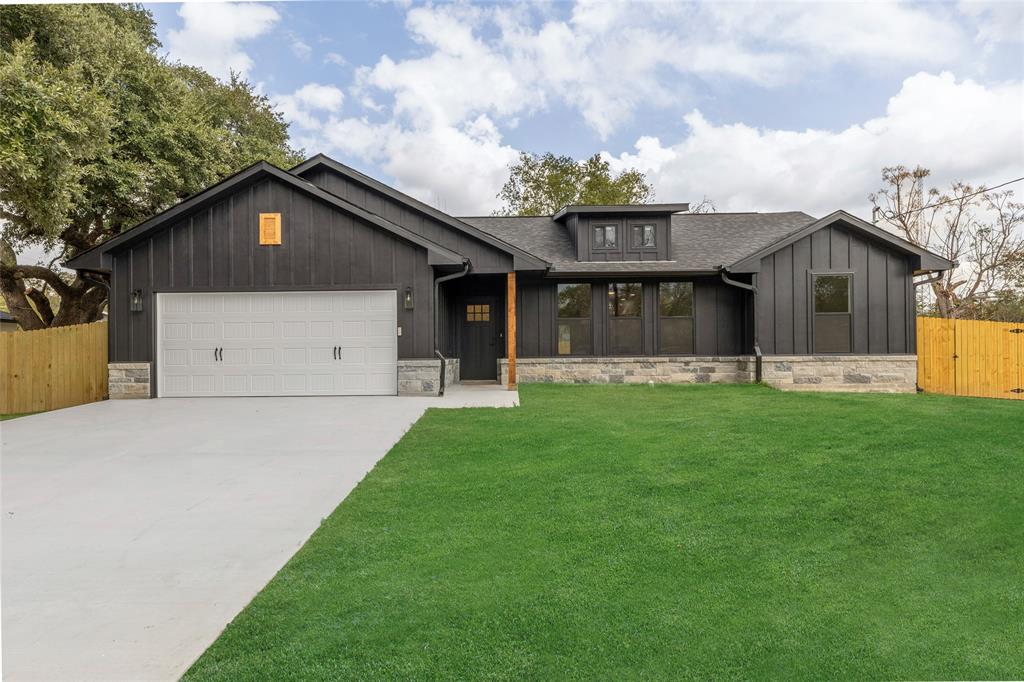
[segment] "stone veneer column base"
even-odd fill
[[[108,363],[108,393],[110,399],[147,399],[151,397],[151,364],[147,362],[119,362],[115,363]]]
[[[399,359],[398,364],[398,394],[414,396],[438,396],[440,388],[441,359]],[[450,386],[459,382],[460,378],[460,363],[458,358],[448,358],[445,362],[445,386]]]
[[[754,381],[756,364],[753,356],[701,357],[687,356],[657,357],[582,357],[522,358],[517,360],[517,383],[635,384],[654,383],[750,383]],[[914,392],[916,388],[916,355],[869,355],[865,356],[769,356],[763,358],[763,382],[781,390],[863,392]],[[501,383],[508,385],[507,361],[499,360]]]

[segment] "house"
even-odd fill
[[[915,276],[949,269],[953,264],[841,210],[819,219],[799,212],[690,214],[685,203],[618,206],[566,206],[552,217],[453,217],[320,154],[287,171],[261,161],[66,263],[69,268],[110,277],[109,357],[111,397],[142,396],[436,394],[455,381],[641,383],[652,382],[746,382],[761,379],[782,388],[913,391],[915,382]]]

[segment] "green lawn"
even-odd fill
[[[793,678],[1024,678],[1024,402],[907,395],[825,395],[782,393],[759,386],[522,386],[520,410],[431,410],[394,448],[190,670],[185,679],[440,679]]]
[[[13,419],[19,417],[28,416],[32,414],[37,414],[35,413],[16,413],[12,414],[0,414],[0,421],[8,420]]]

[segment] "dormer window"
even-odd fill
[[[594,238],[594,247],[611,249],[617,247],[617,224],[599,224],[593,226]]]
[[[635,224],[631,225],[631,248],[635,249],[644,248],[656,248],[656,228],[654,224],[646,223],[644,224]]]

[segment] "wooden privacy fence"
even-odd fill
[[[1010,323],[917,317],[918,384],[921,390],[952,395],[1024,400],[1024,323]]]
[[[107,322],[68,326],[36,331],[0,333],[0,413],[6,414],[44,411],[101,400],[107,396]]]

